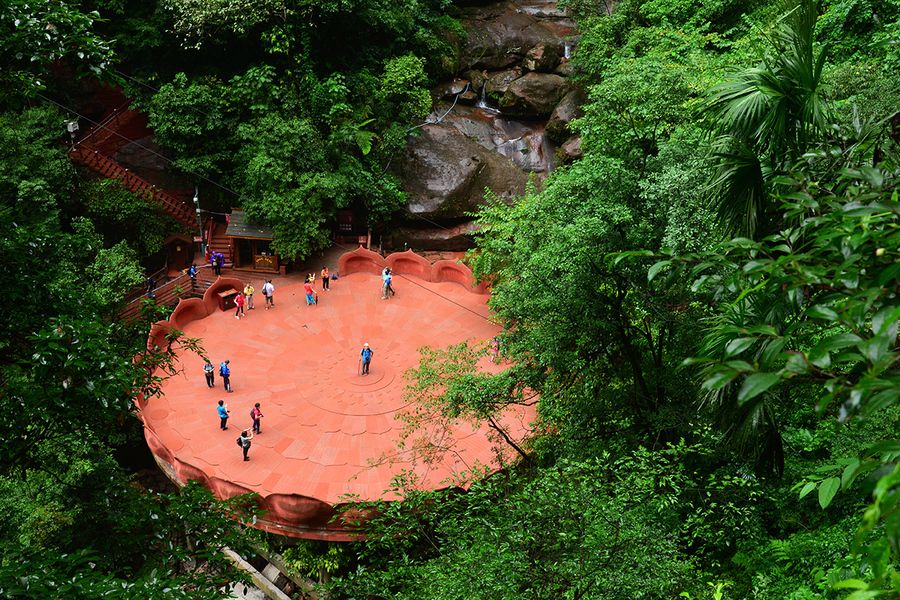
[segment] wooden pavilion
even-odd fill
[[[233,255],[233,269],[238,270],[273,273],[282,272],[279,256],[272,248],[273,232],[271,228],[248,221],[243,210],[234,210],[229,219],[225,236],[231,238],[234,250]]]

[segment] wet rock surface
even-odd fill
[[[409,197],[408,210],[413,215],[426,217],[455,218],[473,211],[484,201],[486,187],[494,190],[499,197],[510,198],[525,191],[526,173],[507,157],[489,150],[472,139],[462,134],[457,128],[447,125],[426,125],[418,130],[420,135],[410,137],[404,155],[395,164],[395,171],[402,181]]]
[[[585,96],[569,78],[572,72],[568,59],[577,37],[574,23],[555,2],[543,0],[485,2],[478,0],[463,0],[455,5],[467,35],[461,49],[455,78],[432,89],[435,105],[424,126],[411,136],[404,156],[392,166],[409,198],[409,214],[456,224],[483,203],[486,187],[503,199],[523,194],[529,177],[539,186],[560,160],[569,161],[580,157],[580,138],[573,142],[569,123],[582,115],[579,107]],[[458,244],[468,242],[471,248],[471,236],[437,235],[432,230],[415,237],[407,230],[394,238],[418,247],[456,250]],[[554,145],[566,143],[564,150]]]

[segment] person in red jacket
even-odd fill
[[[235,317],[238,319],[244,314],[244,295],[239,291],[235,299],[236,311]]]
[[[304,283],[304,288],[306,296],[307,305],[315,305],[316,303],[314,296],[313,284],[308,280]]]

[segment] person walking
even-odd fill
[[[385,279],[387,291],[393,296],[395,292],[392,287],[392,271],[389,269],[387,269],[386,276],[386,281]]]
[[[217,253],[213,251],[210,251],[210,255],[209,260],[211,269],[213,273],[213,274],[217,274],[217,267],[216,269],[217,261]]]
[[[196,283],[197,283],[196,279],[198,271],[196,264],[192,264],[189,269],[188,273],[191,278],[192,282],[192,289],[196,288]]]
[[[251,441],[253,437],[252,432],[248,431],[243,431],[240,438],[238,438],[238,444],[242,447],[243,457],[243,461],[249,461],[248,455],[248,451],[251,445]]]
[[[248,282],[243,291],[246,298],[246,307],[250,310],[254,309],[253,295],[256,291],[250,282]]]
[[[217,255],[216,268],[216,273],[217,275],[221,275],[221,270],[224,265],[224,255],[218,251]]]
[[[323,266],[321,273],[323,291],[329,291],[330,281],[330,275],[327,266]]]
[[[266,309],[268,310],[269,306],[274,307],[274,287],[271,280],[267,280],[263,287],[263,293],[265,297]]]
[[[225,360],[220,366],[220,375],[223,379],[223,385],[225,389],[230,394],[232,391],[230,383],[230,375],[229,360]]]
[[[250,413],[253,422],[252,427],[252,431],[258,434],[260,433],[260,421],[263,416],[260,409],[260,403],[256,403]]]
[[[227,420],[229,417],[229,412],[223,400],[219,400],[217,409],[220,420],[220,428],[223,430],[227,430]]]
[[[235,302],[236,310],[235,318],[239,319],[244,313],[244,306],[245,300],[242,292],[238,292],[235,298]]]
[[[316,304],[313,294],[314,294],[313,287],[312,283],[308,280],[304,284],[307,306]]]
[[[371,361],[371,358],[374,352],[370,348],[368,343],[364,343],[364,345],[360,353],[361,357],[361,375],[369,374],[369,369]]]
[[[499,347],[499,338],[495,336],[492,341],[490,347],[491,355],[490,362],[500,364]]]
[[[214,388],[214,368],[212,364],[207,360],[203,367],[205,375],[208,388]]]
[[[382,273],[382,299],[389,299],[388,293],[389,285],[389,269],[385,268]]]

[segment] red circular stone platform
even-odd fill
[[[341,276],[326,293],[317,281],[318,306],[306,306],[303,285],[279,285],[274,292],[275,307],[266,311],[262,295],[255,295],[256,307],[239,320],[216,307],[217,291],[244,285],[238,280],[220,278],[201,300],[182,301],[168,322],[160,323],[151,335],[151,344],[162,345],[164,332],[173,326],[200,340],[218,371],[219,362],[230,360],[233,393],[225,393],[217,373],[215,389],[207,389],[200,358],[193,353],[180,356],[182,372],[164,383],[164,397],[139,402],[147,440],[161,467],[180,485],[195,478],[223,498],[251,491],[259,493],[261,507],[269,511],[259,526],[276,533],[315,539],[351,540],[353,531],[339,522],[331,522],[337,506],[353,498],[362,500],[393,499],[387,491],[393,477],[407,470],[416,473],[422,485],[437,488],[459,485],[457,477],[477,464],[496,464],[498,449],[506,459],[514,458],[509,448],[496,448],[483,430],[461,424],[453,429],[450,449],[439,463],[413,462],[397,443],[403,424],[395,416],[404,409],[405,370],[417,366],[421,345],[443,347],[466,340],[487,341],[500,330],[489,320],[488,295],[471,290],[469,269],[453,263],[431,266],[409,252],[385,259],[364,250],[341,258]],[[236,440],[242,430],[251,428],[250,410],[259,401],[264,416],[245,463]],[[510,410],[503,422],[510,436],[521,441],[534,417],[533,410]],[[396,297],[381,300],[380,270],[386,263],[394,266]],[[359,352],[366,341],[375,351],[368,376],[359,374]],[[228,431],[220,430],[216,407],[221,398],[231,411]],[[486,370],[500,370],[485,357],[481,360]]]

